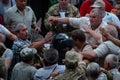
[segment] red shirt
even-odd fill
[[[79,11],[81,16],[85,16],[88,12],[88,15],[92,9],[91,5],[92,5],[90,1],[91,0],[87,0],[83,2],[81,6]],[[105,10],[109,12],[111,11],[112,8],[113,10],[113,6],[106,0],[102,0],[104,1],[106,6],[105,5]]]

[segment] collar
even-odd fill
[[[55,67],[56,66],[58,66],[58,63],[54,64],[50,66],[45,66],[44,69],[51,69]]]
[[[19,12],[21,10],[18,9],[16,5],[13,6],[13,11],[15,12]],[[31,9],[27,6],[26,6],[24,11],[29,11]]]

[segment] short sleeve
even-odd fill
[[[10,31],[2,25],[0,25],[0,32],[6,35],[10,34]]]
[[[94,49],[95,54],[99,57],[104,57],[109,51],[109,49],[105,43],[101,43],[96,49]]]
[[[80,28],[80,24],[79,21],[80,23],[80,18],[69,18],[69,24],[75,28]]]

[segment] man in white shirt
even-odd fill
[[[102,11],[98,9],[94,9],[90,12],[90,16],[88,17],[74,18],[62,18],[52,17],[54,16],[50,17],[49,16],[49,21],[52,23],[58,23],[56,22],[61,23],[67,23],[71,25],[76,28],[80,28],[82,31],[84,29],[87,34],[87,41],[94,47],[95,47],[100,43],[102,42],[102,36],[99,29],[101,27],[106,27],[107,25],[107,23],[102,20],[103,16],[101,13],[102,13]],[[87,28],[88,27],[90,28]]]

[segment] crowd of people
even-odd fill
[[[120,0],[46,0],[48,1],[42,0],[0,0],[0,80],[120,80],[120,22]]]

